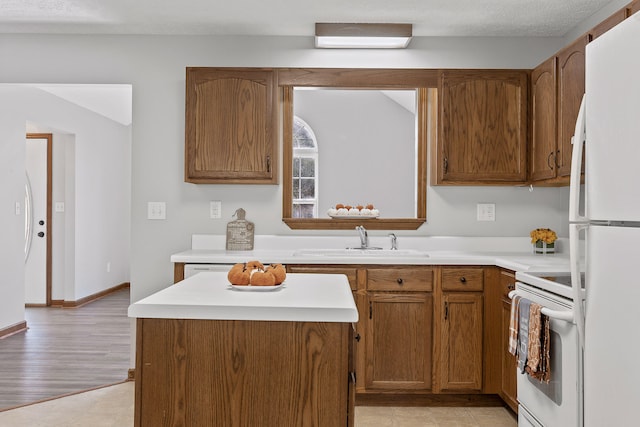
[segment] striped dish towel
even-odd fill
[[[519,308],[521,297],[516,295],[512,300],[510,316],[509,333],[508,350],[512,355],[516,355],[518,346],[519,318]]]

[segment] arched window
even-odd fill
[[[316,138],[313,131],[305,121],[294,115],[293,132],[293,210],[292,214],[294,218],[317,218],[318,208],[318,147]]]

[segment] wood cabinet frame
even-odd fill
[[[282,220],[292,229],[353,229],[354,225],[364,225],[367,229],[378,230],[415,230],[426,222],[427,154],[427,110],[428,88],[437,86],[437,70],[385,69],[279,69],[278,74],[278,83],[282,92],[283,138],[283,191]],[[294,86],[356,88],[379,89],[418,89],[417,128],[417,209],[415,218],[387,218],[361,219],[355,224],[353,219],[292,218],[292,160],[293,152],[292,141],[293,119],[293,90]]]

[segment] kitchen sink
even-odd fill
[[[391,257],[421,257],[425,258],[429,257],[429,253],[422,251],[409,249],[403,250],[379,249],[370,249],[348,248],[346,249],[313,249],[299,250],[293,253],[294,256],[311,256],[334,257],[374,257],[378,258]]]

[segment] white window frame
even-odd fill
[[[295,140],[293,142],[293,159],[314,159],[314,166],[315,176],[313,177],[314,181],[314,199],[305,199],[295,198],[296,195],[292,195],[292,211],[295,212],[294,205],[306,205],[313,204],[313,218],[318,218],[318,199],[319,181],[318,158],[318,141],[312,129],[304,120],[297,116],[294,116],[294,127],[296,122],[302,125],[307,130],[313,141],[314,148],[300,148],[296,147]],[[300,179],[300,177],[295,175],[295,169],[293,179]]]

